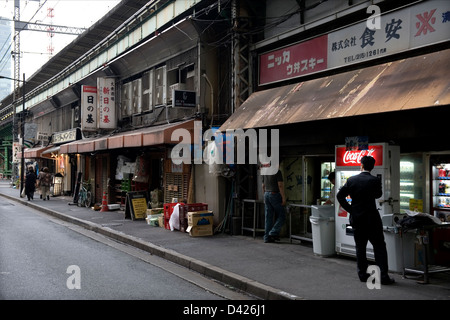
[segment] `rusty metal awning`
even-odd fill
[[[383,112],[406,110],[445,105],[450,104],[450,78],[448,74],[450,67],[450,49],[405,59],[303,82],[253,93],[230,117],[219,130],[256,128],[283,125],[317,120],[373,114]]]

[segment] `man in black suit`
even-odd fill
[[[367,272],[368,264],[366,256],[366,248],[369,240],[373,246],[376,263],[380,269],[382,284],[391,284],[396,281],[388,276],[388,263],[386,245],[384,239],[382,223],[381,218],[376,206],[376,199],[382,197],[382,189],[381,180],[370,173],[375,164],[375,158],[368,156],[364,156],[361,160],[361,173],[349,178],[346,183],[337,194],[337,199],[340,204],[350,215],[350,223],[354,231],[354,238],[356,246],[357,269],[360,280],[366,282],[370,275]],[[347,202],[346,198],[349,194],[351,198],[351,205]]]

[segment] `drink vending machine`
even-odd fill
[[[371,174],[378,177],[382,180],[382,197],[376,200],[378,210],[383,221],[383,225],[392,223],[393,215],[400,213],[400,188],[399,184],[400,176],[400,151],[399,146],[393,146],[386,143],[368,144],[368,150],[348,150],[344,145],[335,147],[336,173],[336,195],[340,188],[344,185],[349,177],[360,173],[362,156],[371,156],[375,158],[375,166]],[[335,221],[336,235],[336,252],[343,255],[356,256],[356,251],[352,228],[349,222],[349,216],[348,212],[344,210],[336,200],[335,203],[336,217]],[[367,259],[374,260],[373,248],[369,241],[367,248]],[[348,196],[347,201],[352,202]]]

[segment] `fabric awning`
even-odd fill
[[[60,146],[58,146],[52,145],[54,146],[49,146],[49,148],[47,150],[43,151],[41,155],[43,158],[54,159],[55,155],[59,155]]]
[[[446,105],[450,104],[450,79],[448,72],[450,65],[450,49],[405,59],[303,82],[253,93],[230,117],[219,130],[257,128],[282,125],[317,120],[373,114],[377,113]]]
[[[43,146],[45,147],[40,146],[42,147],[28,148],[26,148],[24,152],[24,158],[28,159],[35,158],[40,158],[42,153],[43,152],[49,148],[49,146]],[[18,157],[21,157],[21,152],[19,152]]]
[[[151,127],[144,128],[127,132],[119,133],[108,136],[105,136],[93,138],[87,138],[63,145],[61,144],[60,153],[85,153],[104,150],[108,150],[121,148],[140,147],[178,143],[175,141],[171,141],[171,135],[173,131],[179,128],[187,129],[189,132],[193,133],[194,127],[194,119],[186,121]]]

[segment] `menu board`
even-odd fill
[[[147,207],[148,200],[147,191],[131,191],[127,193],[126,199],[126,203],[125,218],[135,220],[140,220],[145,219],[146,215]]]

